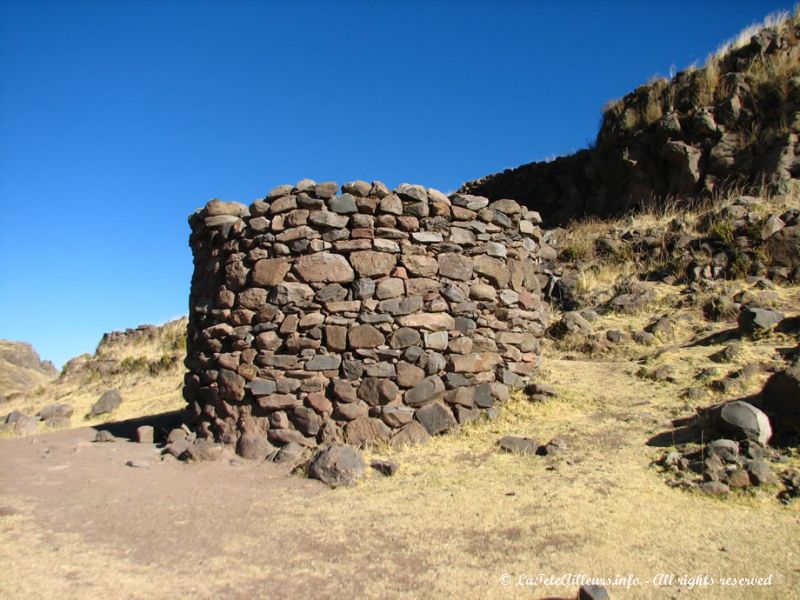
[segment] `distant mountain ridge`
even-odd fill
[[[493,200],[510,197],[541,213],[549,227],[585,215],[613,216],[646,203],[663,202],[670,198],[708,197],[734,184],[746,189],[768,185],[771,191],[785,192],[797,185],[800,174],[800,8],[795,13],[755,31],[748,30],[708,59],[706,66],[682,71],[670,81],[663,78],[647,83],[604,109],[602,124],[593,147],[547,162],[532,163],[465,183],[459,191],[486,196]]]

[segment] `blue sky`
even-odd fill
[[[379,179],[391,186],[412,181],[448,191],[471,179],[508,167],[576,151],[595,137],[603,103],[625,94],[652,76],[699,61],[745,26],[792,3],[768,1],[640,2],[337,2],[69,1],[0,1],[0,337],[27,341],[58,365],[79,353],[92,351],[103,332],[166,320],[186,313],[192,265],[186,216],[212,197],[250,202],[280,183],[291,183],[305,177],[321,180]]]

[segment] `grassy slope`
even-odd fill
[[[51,381],[55,375],[55,369],[51,372],[39,365],[39,358],[32,349],[23,343],[6,340],[0,340],[0,394],[7,396],[13,394],[32,390]]]
[[[44,382],[35,389],[0,406],[4,414],[18,409],[27,414],[35,414],[44,406],[55,403],[65,403],[73,407],[72,427],[83,426],[147,415],[183,408],[185,404],[181,395],[184,369],[182,365],[186,319],[179,319],[160,326],[154,338],[126,339],[100,344],[94,356],[85,355],[70,361],[59,378],[51,382]],[[121,406],[111,414],[89,419],[84,418],[89,412],[91,407],[104,392],[113,388],[119,389],[124,400]]]

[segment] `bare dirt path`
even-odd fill
[[[405,597],[534,598],[574,596],[577,585],[544,585],[539,576],[637,577],[640,585],[609,587],[614,598],[800,598],[800,509],[779,505],[771,491],[762,490],[724,501],[670,489],[648,465],[659,450],[645,445],[681,407],[674,387],[637,378],[634,363],[547,360],[544,374],[560,393],[557,399],[537,404],[513,398],[498,420],[468,427],[458,435],[438,437],[423,447],[371,453],[400,461],[401,469],[392,479],[373,474],[354,488],[331,490],[318,483],[287,474],[288,468],[267,464],[218,462],[192,465],[160,460],[155,447],[126,442],[94,444],[94,430],[86,428],[0,442],[0,596],[7,598],[146,598]],[[496,451],[497,438],[510,433],[532,436],[542,441],[559,434],[569,439],[569,449],[556,459],[513,456]],[[722,587],[719,577],[771,577],[771,586]],[[715,584],[688,589],[679,576],[713,576]],[[652,578],[662,573],[676,576],[672,586],[654,586]],[[151,461],[150,469],[125,466],[128,460]]]

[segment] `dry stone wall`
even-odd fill
[[[185,394],[198,434],[237,446],[240,454],[264,453],[264,448],[293,442],[305,446],[342,441],[355,445],[376,441],[415,442],[470,421],[506,398],[510,387],[522,385],[537,368],[541,336],[549,324],[549,310],[539,295],[547,276],[541,272],[539,217],[512,200],[490,201],[482,197],[460,194],[449,197],[435,190],[405,183],[392,191],[379,182],[321,183],[306,180],[273,189],[266,198],[249,205],[213,200],[190,217],[194,270],[191,292]]]

